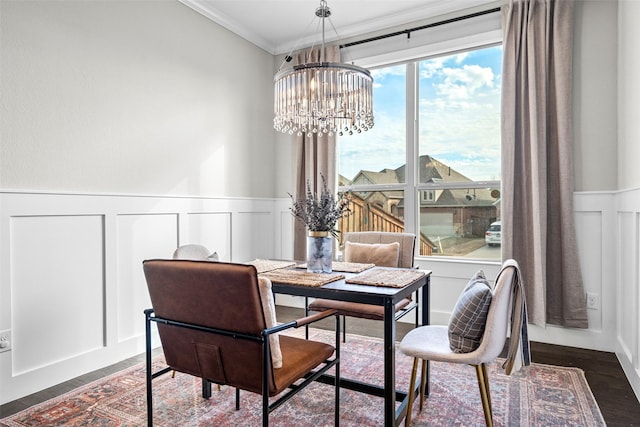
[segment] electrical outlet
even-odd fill
[[[586,294],[587,298],[587,307],[588,309],[599,310],[600,308],[600,295],[595,293],[588,293]]]
[[[0,331],[0,353],[3,352],[10,351],[11,349],[11,332],[10,330],[6,330],[4,331]]]

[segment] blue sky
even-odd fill
[[[419,66],[419,87],[420,155],[428,154],[445,163],[473,180],[500,180],[500,85],[502,46],[496,46],[422,61]],[[405,163],[405,116],[405,65],[397,65],[371,70],[374,80],[374,114],[375,126],[370,130],[361,134],[340,137],[338,143],[339,172],[351,180],[360,169],[377,171],[387,168],[397,168]]]

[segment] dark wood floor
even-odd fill
[[[532,358],[534,362],[553,365],[577,367],[585,371],[585,375],[608,426],[640,426],[640,403],[633,392],[614,353],[581,349],[533,342],[531,346],[532,350]],[[34,394],[0,406],[0,418],[8,416],[97,379],[143,361],[143,354],[103,369],[98,370]],[[347,329],[349,333],[378,337],[382,338],[382,326],[380,322],[348,318]],[[302,316],[302,310],[285,307],[278,307],[278,320],[285,322]],[[398,323],[397,336],[399,341],[411,328],[410,324]],[[327,319],[321,322],[317,326],[329,329],[333,329],[333,320]]]

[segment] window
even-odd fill
[[[341,231],[408,231],[419,235],[420,255],[460,257],[482,259],[501,259],[500,244],[494,238],[489,245],[485,236],[490,226],[500,219],[500,81],[502,54],[502,45],[485,46],[373,69],[375,126],[366,133],[338,138],[339,191],[351,191],[354,208],[351,217],[339,224]]]
[[[422,204],[423,203],[434,203],[436,199],[435,192],[434,190],[428,190],[420,192],[422,196],[421,199],[421,206]]]

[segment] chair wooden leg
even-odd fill
[[[420,413],[423,409],[426,392],[427,376],[428,376],[429,360],[422,360],[421,378],[420,391],[420,398],[419,407]]]
[[[487,374],[486,364],[483,363],[479,365],[475,365],[483,408],[485,419],[486,425],[489,427],[493,427],[492,410],[490,396],[488,373]]]
[[[405,418],[405,427],[409,427],[411,422],[411,416],[413,407],[413,403],[415,396],[415,386],[417,373],[417,369],[419,361],[419,358],[414,358],[411,376],[410,380],[408,400],[406,417]]]
[[[489,407],[490,413],[492,416],[492,402],[490,390],[490,384],[489,377],[487,369],[487,365],[483,363],[482,366],[483,374],[485,382],[486,396],[487,394],[487,400]]]

